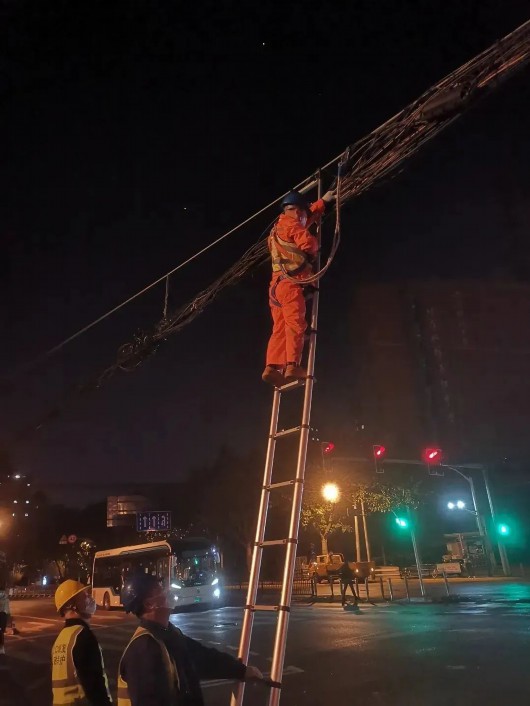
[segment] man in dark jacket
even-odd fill
[[[131,612],[140,618],[140,625],[126,648],[121,660],[118,673],[118,706],[203,706],[203,698],[200,686],[200,679],[214,679],[259,680],[264,678],[257,668],[245,665],[230,655],[211,648],[206,648],[200,643],[186,636],[169,622],[170,610],[167,594],[154,576],[139,574],[126,582],[122,595],[122,602],[127,612]]]
[[[339,571],[340,580],[341,586],[342,606],[346,608],[346,592],[348,587],[350,588],[353,595],[354,602],[353,607],[358,610],[358,597],[356,591],[354,580],[355,578],[354,574],[347,561],[345,561]]]

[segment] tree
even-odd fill
[[[352,532],[352,527],[343,513],[335,504],[314,498],[307,498],[304,502],[302,509],[301,520],[302,527],[313,527],[319,534],[321,541],[321,550],[322,554],[328,554],[328,539],[330,534],[339,530],[343,532]]]
[[[355,532],[356,538],[357,560],[360,560],[360,535],[358,517],[362,513],[367,550],[365,554],[370,555],[367,525],[365,513],[385,513],[407,508],[417,508],[423,498],[418,485],[406,486],[381,483],[357,483],[352,473],[344,471],[334,471],[324,476],[320,467],[309,468],[304,495],[301,522],[302,527],[312,527],[319,533],[322,545],[322,553],[328,553],[328,537],[335,532]],[[325,501],[322,496],[322,487],[325,481],[331,480],[338,485],[340,492],[339,502],[333,504]]]
[[[263,466],[260,458],[254,451],[241,457],[227,448],[223,448],[212,466],[195,473],[193,481],[198,487],[197,497],[201,499],[200,508],[200,523],[205,529],[221,538],[244,548],[247,566],[249,570],[255,532]]]

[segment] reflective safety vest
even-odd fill
[[[117,693],[117,706],[132,706],[127,684],[121,674],[121,665],[126,653],[133,641],[144,635],[146,635],[157,642],[160,648],[162,661],[163,660],[169,686],[168,690],[172,697],[172,704],[175,700],[179,689],[179,679],[176,666],[168,651],[164,642],[155,637],[150,631],[142,627],[138,627],[127,646],[120,661],[117,684],[118,688]]]
[[[298,275],[305,271],[309,272],[311,268],[307,254],[293,243],[283,240],[277,234],[275,225],[268,238],[268,246],[272,259],[272,268],[273,272],[284,272],[292,276]]]
[[[53,706],[89,706],[83,689],[77,678],[77,674],[73,658],[73,650],[78,636],[84,628],[78,625],[63,628],[53,645],[51,654],[52,664],[52,680]]]

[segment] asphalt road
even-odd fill
[[[337,605],[300,606],[292,609],[282,703],[291,706],[314,706],[339,702],[345,706],[369,702],[372,706],[459,706],[500,704],[521,705],[530,703],[530,671],[527,665],[530,652],[530,584],[522,582],[498,582],[492,584],[482,583],[461,585],[460,592],[468,594],[468,600],[458,603],[363,605],[359,615],[344,611]],[[51,645],[61,626],[49,600],[12,602],[12,611],[21,635],[7,637],[8,666],[12,675],[26,687],[32,706],[50,705],[49,654]],[[224,608],[211,611],[174,615],[173,620],[184,632],[208,645],[236,654],[241,624],[241,608]],[[115,677],[120,655],[135,627],[135,619],[118,612],[98,612],[92,623],[104,651],[111,688],[115,689]],[[269,670],[275,616],[267,613],[256,616],[251,661],[265,672]],[[205,698],[208,706],[228,706],[231,685],[218,682],[205,682]],[[265,705],[267,692],[262,686],[247,687],[245,706]]]

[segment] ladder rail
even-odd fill
[[[310,321],[309,347],[307,366],[307,378],[301,383],[291,384],[281,389],[275,388],[274,392],[264,474],[261,493],[255,543],[253,549],[246,603],[244,611],[238,657],[243,663],[248,664],[255,609],[267,609],[256,604],[263,551],[264,547],[279,543],[278,540],[265,542],[265,536],[270,493],[273,488],[293,484],[293,492],[284,566],[280,601],[278,606],[271,606],[269,610],[278,612],[276,625],[271,670],[271,690],[269,696],[269,706],[278,706],[280,698],[294,577],[304,486],[305,473],[309,435],[314,376],[319,298],[318,287],[313,294]],[[288,482],[272,483],[275,449],[277,439],[299,431],[299,438],[295,479]],[[278,424],[281,396],[282,392],[302,385],[304,390],[301,426],[278,432]],[[240,682],[232,694],[230,706],[242,706],[245,690],[245,682]],[[320,251],[322,224],[320,218],[317,228],[319,251],[316,264],[317,272],[320,268]],[[318,188],[318,198],[321,198],[322,188],[321,175],[319,171],[317,180]]]
[[[263,549],[262,543],[265,535],[271,485],[276,442],[276,432],[278,424],[281,394],[276,387],[274,392],[263,480],[255,539],[255,543],[253,548],[246,602],[244,611],[238,657],[244,664],[248,663],[254,616],[254,611],[250,608],[256,604]],[[231,698],[231,706],[242,704],[245,686],[245,682],[240,682]]]
[[[298,539],[304,487],[308,443],[309,439],[310,423],[316,354],[316,345],[319,303],[319,292],[317,287],[313,295],[310,322],[309,348],[307,366],[307,377],[305,386],[303,407],[296,473],[296,482],[294,487],[289,530],[289,537]],[[282,587],[271,669],[271,681],[282,684],[287,638],[298,542],[287,543]],[[271,687],[269,699],[269,706],[278,706],[281,694],[281,688]],[[322,226],[320,220],[318,226],[317,237],[320,251]],[[321,178],[319,173],[318,178],[318,198],[321,198]],[[320,268],[320,253],[316,262],[317,272]]]

